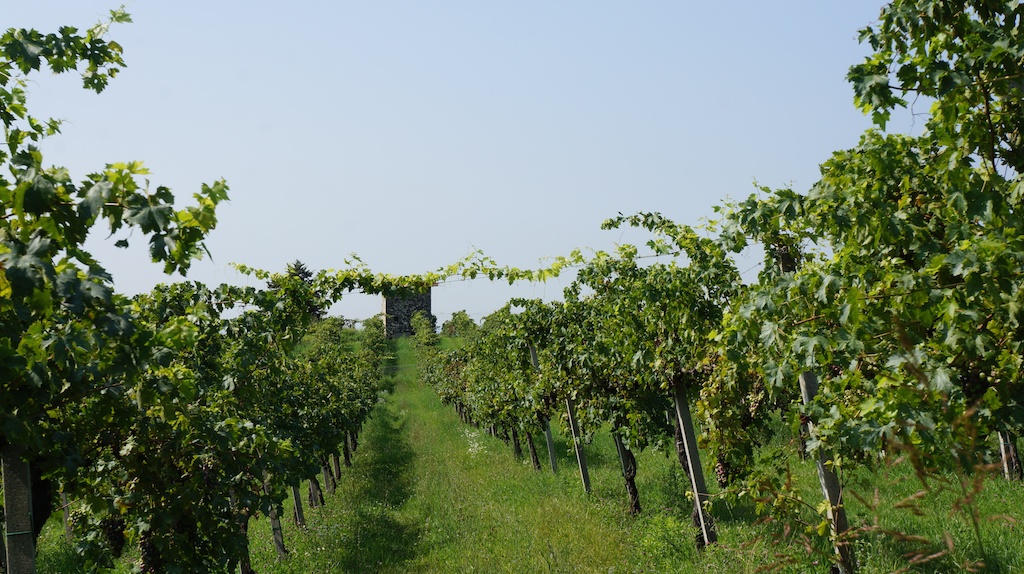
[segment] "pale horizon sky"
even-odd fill
[[[883,2],[686,3],[682,2],[396,2],[137,2],[125,4],[135,22],[112,27],[107,37],[123,45],[127,66],[100,96],[81,90],[78,77],[33,75],[28,108],[36,117],[57,116],[67,121],[62,133],[43,144],[45,163],[69,167],[76,181],[114,161],[143,160],[151,170],[151,185],[167,185],[184,206],[201,184],[226,178],[232,199],[219,210],[220,223],[207,242],[214,259],[197,262],[187,278],[212,284],[249,282],[229,268],[235,262],[279,272],[297,258],[313,269],[340,268],[347,253],[356,253],[376,272],[399,274],[433,271],[479,248],[502,264],[531,268],[575,248],[612,249],[616,242],[644,242],[645,234],[600,230],[601,221],[620,212],[658,211],[681,223],[697,224],[727,198],[741,199],[755,191],[752,183],[805,191],[818,179],[818,165],[834,151],[854,146],[871,121],[854,108],[845,72],[868,52],[856,42],[858,30],[876,19]],[[515,296],[557,298],[564,283],[508,286],[479,280],[435,287],[432,307],[440,322],[462,308],[478,319]],[[5,5],[0,26],[54,31],[64,24],[86,29],[118,5],[92,0],[36,0]],[[119,291],[132,295],[167,280],[140,248],[119,251],[98,232],[89,247],[112,274]],[[352,294],[333,311],[359,320],[380,312],[379,298]],[[923,121],[906,114],[895,119],[889,129],[908,132]]]

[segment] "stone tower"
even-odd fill
[[[434,318],[431,312],[431,292],[387,296],[383,297],[383,313],[385,330],[388,338],[392,339],[402,335],[412,335],[411,321],[414,314],[419,311],[425,312],[434,323]]]

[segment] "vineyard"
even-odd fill
[[[385,418],[394,350],[378,317],[354,326],[325,312],[350,291],[401,297],[447,280],[538,281],[574,272],[560,300],[514,299],[479,323],[457,313],[435,333],[432,318],[420,315],[413,324],[418,375],[461,420],[463,431],[498,438],[537,472],[578,473],[583,493],[594,492],[591,470],[596,444],[610,442],[622,482],[624,523],[650,513],[642,475],[652,453],[669,454],[685,480],[677,502],[687,509],[687,560],[695,564],[725,548],[753,552],[762,570],[800,571],[811,563],[845,574],[861,571],[1022,571],[1021,508],[990,503],[993,488],[1006,500],[1019,500],[1024,473],[1018,449],[1024,418],[1024,135],[1024,10],[1018,3],[893,0],[859,37],[872,53],[848,72],[855,103],[876,123],[853,148],[831,153],[810,190],[762,188],[748,199],[721,203],[700,228],[677,223],[659,213],[616,214],[603,228],[643,230],[650,241],[606,251],[575,251],[538,270],[506,267],[479,252],[437,271],[397,276],[375,273],[355,257],[342,270],[312,272],[298,259],[280,274],[237,265],[259,288],[180,281],[128,298],[84,244],[94,231],[121,246],[141,240],[167,275],[184,275],[205,250],[229,188],[223,180],[201,187],[191,207],[177,208],[170,189],[151,186],[142,163],[112,163],[80,180],[43,160],[39,142],[60,132],[61,121],[34,117],[26,107],[30,77],[42,71],[81,74],[84,88],[101,93],[124,64],[119,43],[106,39],[109,26],[129,20],[123,10],[83,33],[69,26],[49,34],[13,28],[0,35],[0,113],[7,143],[0,151],[0,270],[0,454],[3,464],[3,573],[36,572],[36,540],[52,513],[86,572],[123,567],[127,559],[138,572],[252,572],[252,522],[264,516],[278,564],[290,561],[282,520],[304,529],[306,507],[320,508],[339,487],[371,415]],[[886,132],[890,113],[921,98],[931,105],[920,136]],[[949,528],[896,517],[926,514],[944,508]],[[736,261],[755,252],[761,259],[756,277],[747,277]],[[900,563],[880,565],[873,551],[898,546]],[[723,529],[739,515],[747,517],[746,529]],[[901,498],[882,491],[896,475]]]
[[[775,554],[786,547],[775,540],[772,523],[758,523],[754,506],[720,499],[718,487],[711,481],[719,543],[699,551],[695,547],[687,478],[675,455],[648,449],[637,454],[637,486],[643,498],[643,512],[629,516],[620,465],[611,434],[602,429],[586,447],[592,492],[581,489],[571,437],[552,426],[558,472],[550,473],[542,435],[535,436],[545,470],[536,472],[528,455],[517,459],[510,445],[482,428],[460,424],[456,411],[441,404],[434,390],[419,380],[412,340],[399,340],[385,385],[388,392],[361,430],[358,448],[322,507],[309,508],[303,483],[306,527],[296,525],[293,499],[284,500],[281,525],[289,557],[277,559],[270,521],[263,516],[252,521],[249,532],[253,568],[259,572],[452,572],[475,571],[526,572],[722,572],[753,573],[779,561]],[[921,516],[900,509],[875,511],[852,498],[850,508],[852,520],[872,520],[877,513],[887,526],[941,539],[943,531],[969,537],[970,521],[948,514],[954,494],[948,491],[921,508]],[[59,517],[53,517],[40,537],[40,572],[83,573],[72,543],[66,542]],[[860,556],[862,572],[890,572],[906,564],[907,542],[877,532],[859,542],[871,550]],[[1013,572],[1020,541],[1015,530],[985,526],[991,564]],[[913,474],[894,469],[869,478],[882,489],[881,504],[891,505],[918,491]],[[987,486],[976,501],[983,515],[997,514],[1024,502],[1021,491],[1002,481]],[[813,463],[800,463],[795,454],[791,457],[794,486],[811,497],[818,488]],[[805,572],[818,558],[806,556],[801,544],[797,563],[780,571]],[[793,434],[781,425],[772,443],[790,450]],[[137,556],[129,545],[114,571],[128,572]],[[918,570],[930,572],[960,571],[931,562]],[[957,560],[972,556],[967,544],[955,547]],[[442,338],[445,348],[456,342]]]

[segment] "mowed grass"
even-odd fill
[[[283,524],[288,557],[280,561],[274,552],[267,518],[252,521],[251,544],[254,567],[259,573],[396,572],[676,572],[684,573],[827,572],[826,556],[808,553],[800,541],[801,525],[795,523],[790,536],[780,540],[778,526],[760,523],[752,503],[713,498],[720,544],[697,552],[686,477],[673,454],[653,451],[638,454],[637,482],[644,511],[637,517],[628,516],[619,463],[609,433],[601,431],[586,447],[593,489],[590,495],[584,494],[570,443],[555,430],[558,474],[549,471],[542,435],[534,436],[545,470],[538,472],[525,460],[517,460],[504,442],[464,423],[417,379],[414,354],[408,341],[398,341],[394,385],[365,426],[351,468],[342,468],[342,480],[324,508],[305,509],[308,526],[302,531],[293,524],[291,501],[286,502]],[[966,564],[984,560],[983,572],[1024,573],[1024,485],[989,479],[976,499],[984,549],[979,548],[968,514],[954,507],[961,495],[955,482],[901,508],[893,508],[922,489],[920,484],[904,466],[895,466],[875,473],[861,472],[850,487],[872,506],[877,488],[879,505],[877,513],[851,496],[847,501],[852,524],[878,524],[878,530],[860,536],[855,547],[861,573],[886,573],[908,566],[909,555],[947,553],[911,568],[910,572],[962,572]],[[61,536],[58,517],[48,525],[41,544],[39,572],[75,572],[74,557]],[[794,454],[789,460],[793,483],[809,502],[821,500],[814,463],[799,461]],[[773,444],[790,449],[791,437],[781,432]],[[810,507],[800,517],[813,525],[819,518]],[[893,533],[925,537],[925,545]],[[954,547],[949,551],[944,534],[948,532]],[[714,482],[709,464],[705,474]],[[118,571],[130,570],[124,562]]]
[[[562,476],[573,470],[566,466],[561,474],[541,473],[511,455],[504,443],[460,422],[453,412],[441,405],[432,390],[417,382],[415,368],[402,368],[397,372],[395,392],[380,406],[366,426],[351,468],[343,470],[343,480],[325,508],[306,510],[308,529],[299,533],[291,522],[284,525],[291,557],[279,562],[273,552],[266,519],[253,527],[254,566],[261,572],[556,572],[628,571],[628,524],[616,505],[587,499],[580,488],[568,488]],[[414,362],[411,350],[404,342],[398,346],[397,364],[406,366]]]

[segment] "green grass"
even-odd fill
[[[512,457],[503,443],[459,422],[454,413],[440,405],[434,392],[415,381],[415,369],[400,370],[395,391],[367,423],[360,448],[338,491],[325,508],[308,511],[309,529],[301,533],[288,523],[285,532],[293,556],[280,564],[273,555],[265,520],[254,527],[254,562],[257,570],[277,572],[554,572],[625,571],[628,562],[624,518],[617,507],[587,500],[578,487],[566,485],[563,474],[540,473]],[[407,346],[399,345],[397,363],[402,366],[415,362]]]
[[[291,500],[285,506],[284,534],[290,556],[281,562],[275,557],[267,518],[253,521],[251,545],[255,570],[261,573],[377,572],[607,572],[753,573],[778,561],[778,554],[796,556],[797,564],[782,568],[782,572],[826,572],[820,557],[807,555],[800,544],[777,541],[775,528],[759,523],[752,506],[714,498],[712,505],[721,543],[700,553],[695,549],[687,480],[673,454],[646,452],[638,454],[638,485],[644,512],[636,518],[626,514],[626,499],[614,446],[608,433],[600,431],[586,448],[594,492],[584,495],[568,441],[556,432],[559,472],[534,471],[527,461],[516,460],[503,442],[465,424],[416,378],[416,368],[403,367],[396,370],[393,388],[364,427],[360,447],[326,507],[306,510],[308,528],[299,531],[291,521]],[[921,488],[905,467],[897,466],[876,474],[860,473],[855,489],[870,502],[879,488],[879,525],[886,530],[923,536],[933,542],[924,548],[930,553],[945,550],[944,531],[952,534],[953,552],[917,567],[911,572],[961,572],[963,562],[982,559],[970,521],[962,511],[954,511],[955,492],[933,493],[918,505],[921,516],[893,506]],[[1009,515],[1011,520],[983,518],[981,524],[987,572],[1024,572],[1024,486],[991,479],[976,501],[982,517]],[[862,574],[885,573],[908,565],[904,555],[921,547],[881,531],[862,535],[855,548]],[[56,524],[50,524],[41,545],[39,572],[76,572],[73,558]],[[821,500],[814,464],[790,459],[794,482],[808,500]],[[847,499],[853,524],[873,524],[874,514],[857,500]],[[416,362],[408,341],[399,341],[395,365],[410,365]],[[542,437],[536,437],[542,460],[546,462]],[[791,439],[782,433],[776,440],[783,445]],[[810,509],[803,517],[814,520]]]

